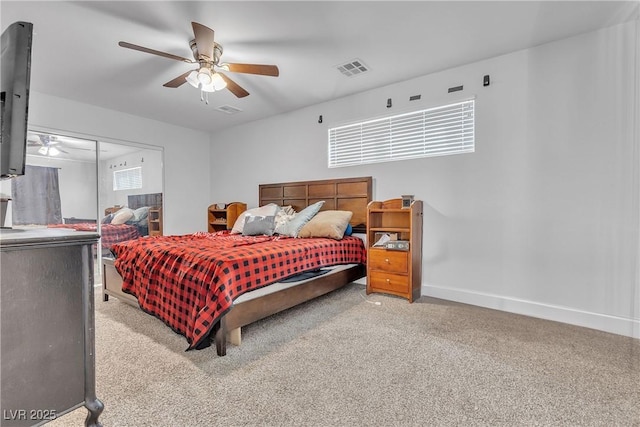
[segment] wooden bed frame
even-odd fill
[[[224,315],[212,333],[218,356],[225,356],[228,339],[232,344],[240,345],[242,327],[340,288],[366,275],[365,265],[359,265],[340,266],[321,276],[284,286],[280,283],[264,287],[244,294],[237,298],[230,310]],[[320,200],[325,200],[322,210],[349,210],[353,212],[351,224],[357,234],[366,230],[366,208],[372,197],[372,177],[363,177],[312,181],[307,181],[259,185],[259,207],[272,202],[284,206],[290,205],[297,211]],[[117,297],[123,301],[137,306],[137,300],[133,296],[122,292],[122,279],[113,265],[113,260],[105,258],[103,262],[103,294]]]

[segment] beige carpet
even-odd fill
[[[353,285],[245,328],[242,347],[229,346],[227,356],[219,358],[213,349],[185,352],[187,341],[156,319],[113,298],[106,303],[99,299],[96,305],[97,394],[106,406],[100,418],[104,426],[378,426],[521,425],[640,426],[640,341],[583,328],[423,297],[412,305],[402,299],[377,294],[366,296],[362,285]],[[83,407],[48,424],[52,426],[82,426],[87,412]]]

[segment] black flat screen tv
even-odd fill
[[[33,24],[26,22],[14,22],[2,33],[1,42],[0,77],[1,81],[0,94],[1,99],[0,146],[0,180],[24,175],[26,158],[27,130],[31,67],[31,57],[33,30]]]

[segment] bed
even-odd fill
[[[101,222],[99,231],[101,236],[100,240],[103,251],[109,251],[113,244],[124,241],[133,240],[149,234],[148,223],[146,215],[140,218],[131,218],[121,224],[105,223],[105,218],[113,217],[117,212],[122,210],[123,206],[118,206],[105,209],[105,217]],[[162,193],[149,193],[151,194],[128,195],[128,208],[135,211],[162,206]],[[64,224],[49,224],[47,228],[62,228],[73,229],[77,231],[84,231],[97,232],[98,228],[97,221],[90,219],[81,219],[72,217],[64,219]]]
[[[227,340],[240,345],[241,327],[339,288],[365,276],[366,249],[360,237],[346,235],[341,239],[323,237],[295,238],[283,235],[239,235],[224,231],[215,233],[201,232],[183,236],[161,236],[116,244],[112,249],[117,258],[103,261],[103,290],[112,295],[117,289],[127,302],[135,302],[144,311],[158,318],[188,340],[188,350],[207,348],[214,342],[218,356],[226,355]],[[366,228],[366,207],[371,199],[372,178],[366,177],[259,185],[259,206],[274,204],[291,207],[300,214],[321,203],[320,212],[350,211],[352,215],[348,225],[357,233]],[[291,278],[298,278],[303,280],[290,282]]]

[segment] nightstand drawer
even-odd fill
[[[403,293],[409,292],[409,285],[408,276],[387,273],[385,272],[371,272],[368,278],[370,282],[369,286],[374,290],[389,291]]]
[[[408,272],[408,252],[403,252],[384,250],[370,250],[368,260],[369,266],[371,270],[381,270],[387,272],[404,273]]]

